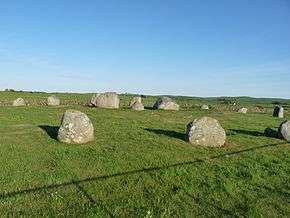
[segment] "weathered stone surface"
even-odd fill
[[[87,115],[81,112],[72,110],[67,110],[64,114],[62,118],[61,125],[58,132],[58,136],[57,137],[59,141],[70,144],[83,144],[92,141],[94,138],[94,128],[92,123],[88,117],[87,116]]]
[[[273,111],[273,116],[276,117],[283,118],[284,116],[284,108],[281,106],[277,106],[279,105],[275,106],[275,107]]]
[[[129,106],[132,107],[132,106],[135,102],[142,103],[142,98],[138,96],[134,97],[133,97],[131,101]]]
[[[47,104],[51,106],[55,106],[60,105],[60,99],[56,96],[52,95],[54,96],[49,96],[47,99]]]
[[[168,97],[162,97],[158,99],[153,106],[154,109],[173,110],[179,110],[179,105],[170,98]]]
[[[113,92],[105,92],[107,93],[96,94],[92,97],[91,102],[90,102],[92,106],[103,108],[119,108],[119,105],[120,101],[117,93]]]
[[[13,106],[25,106],[26,105],[26,101],[22,98],[17,98],[17,99],[13,101]]]
[[[281,123],[278,130],[278,134],[279,138],[285,139],[286,141],[290,142],[290,121],[285,121]]]
[[[136,102],[130,107],[134,110],[140,111],[144,110],[144,108],[143,104],[139,102]]]
[[[243,107],[243,108],[238,109],[238,113],[241,113],[246,114],[248,110],[248,109]]]
[[[202,105],[201,108],[203,110],[208,110],[209,108],[209,106],[207,105]]]
[[[200,117],[202,118],[195,119],[187,125],[186,131],[186,135],[185,140],[189,142],[194,145],[198,145],[208,147],[220,147],[224,145],[225,143],[226,137],[226,133],[217,120],[209,117]]]

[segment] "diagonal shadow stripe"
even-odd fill
[[[72,180],[73,185],[75,185],[78,190],[88,199],[90,203],[99,207],[103,209],[110,217],[114,217],[112,213],[108,210],[108,208],[104,206],[104,205],[99,202],[96,202],[83,187],[76,181]]]
[[[8,192],[4,192],[0,193],[0,199],[3,199],[16,196],[18,195],[27,194],[34,192],[39,192],[45,190],[60,188],[66,187],[68,186],[96,181],[104,180],[117,177],[133,175],[140,173],[145,173],[156,172],[182,166],[191,165],[198,163],[200,163],[207,160],[213,160],[231,156],[254,150],[288,144],[289,143],[280,143],[276,144],[272,144],[255,147],[238,151],[224,153],[224,154],[213,156],[208,158],[192,160],[179,163],[177,163],[169,165],[146,168],[129,171],[117,173],[109,175],[105,175],[101,176],[91,177],[79,180],[73,180],[66,182],[58,184],[55,184],[38,187],[27,189],[16,191]]]

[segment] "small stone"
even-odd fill
[[[202,105],[201,108],[203,110],[208,110],[209,108],[209,106],[207,105]]]
[[[142,103],[142,98],[138,96],[137,97],[133,97],[131,101],[129,106],[132,107],[132,106],[135,102]]]
[[[131,107],[133,110],[140,111],[144,110],[144,108],[143,104],[139,102],[135,102]]]
[[[168,97],[162,97],[158,99],[153,106],[154,109],[173,110],[179,110],[179,105],[170,98]]]
[[[241,113],[246,114],[248,110],[247,108],[243,107],[244,108],[240,108],[238,111],[238,113]]]
[[[54,96],[49,96],[47,99],[47,104],[51,106],[56,106],[60,105],[60,100],[57,96],[53,95]]]
[[[26,105],[26,101],[22,98],[17,98],[17,99],[13,101],[13,106],[25,106]]]

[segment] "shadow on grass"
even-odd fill
[[[261,136],[265,136],[264,133],[257,131],[248,130],[236,129],[230,129],[230,131],[235,133],[236,134],[240,134],[253,136],[257,136],[257,137]]]
[[[144,109],[149,110],[155,110],[153,107],[145,106]]]
[[[240,134],[252,136],[259,137],[263,137],[278,138],[278,133],[277,131],[272,129],[268,127],[269,128],[266,128],[264,132],[254,131],[250,130],[234,129],[230,129],[231,132],[234,132],[234,134]],[[232,133],[229,133],[229,135],[232,135]]]
[[[170,130],[157,129],[145,128],[144,129],[144,130],[155,133],[155,134],[168,136],[171,137],[183,140],[185,140],[185,134],[183,133],[178,132]]]
[[[44,131],[53,139],[57,140],[58,131],[59,127],[57,126],[56,126],[40,125],[39,127]]]
[[[63,188],[69,186],[74,186],[86,197],[89,202],[98,206],[108,213],[108,215],[113,216],[111,212],[109,211],[107,207],[100,202],[96,202],[89,194],[80,184],[90,183],[98,181],[103,181],[112,178],[122,177],[126,176],[135,175],[141,173],[158,173],[158,172],[178,167],[188,166],[204,162],[205,161],[218,159],[225,158],[229,158],[230,156],[255,150],[282,145],[289,144],[287,143],[279,143],[277,144],[271,144],[260,146],[250,148],[238,151],[229,152],[201,159],[196,159],[188,161],[181,162],[167,165],[145,168],[122,172],[115,173],[115,174],[95,176],[96,177],[90,177],[78,180],[71,180],[67,182],[56,184],[47,185],[43,186],[26,189],[9,192],[4,192],[0,193],[0,199],[4,199],[20,195],[27,194],[31,194],[37,192],[46,192],[52,189]],[[280,192],[287,196],[290,196],[290,193],[282,191]],[[231,211],[224,211],[229,213]],[[258,188],[263,188],[262,186]],[[266,187],[263,189],[267,189]],[[272,189],[269,190],[272,191]]]

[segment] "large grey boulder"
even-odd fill
[[[170,98],[168,97],[162,97],[158,99],[153,106],[154,109],[173,110],[179,110],[179,105]]]
[[[107,92],[105,93],[95,94],[92,98],[90,104],[93,106],[103,108],[119,108],[119,105],[120,101],[117,93],[113,92]]]
[[[60,105],[60,100],[57,96],[53,95],[51,97],[50,95],[47,99],[47,104],[51,106],[56,106]]]
[[[139,102],[135,102],[131,107],[133,110],[140,111],[144,110],[144,108],[143,104]]]
[[[12,105],[15,106],[25,106],[26,105],[26,101],[22,98],[16,98],[18,99],[14,100]]]
[[[190,143],[194,145],[198,145],[206,147],[220,147],[224,145],[225,144],[226,136],[225,130],[222,127],[217,120],[209,117],[200,117],[202,118],[195,119],[187,125],[186,132],[185,140]]]
[[[201,106],[201,109],[204,110],[208,110],[209,108],[209,106],[204,104],[204,105]]]
[[[138,96],[134,97],[133,97],[131,101],[129,106],[132,107],[132,105],[136,103],[136,102],[141,103],[142,103],[142,98]]]
[[[279,138],[285,139],[286,141],[290,142],[290,121],[285,121],[281,123],[278,129],[278,134]]]
[[[236,112],[246,114],[248,110],[248,109],[244,107],[237,110],[239,111]]]
[[[275,105],[273,112],[273,116],[276,117],[283,118],[284,116],[284,108],[282,106],[278,105],[276,107]]]
[[[87,116],[87,115],[81,112],[72,110],[67,110],[64,114],[62,118],[61,125],[58,131],[58,135],[57,137],[59,141],[70,144],[83,144],[92,141],[94,138],[94,128],[92,123],[88,117]]]

